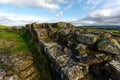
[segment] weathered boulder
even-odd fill
[[[67,26],[68,28],[67,23],[63,22],[60,22],[56,23],[57,28],[67,28]]]
[[[81,49],[86,49],[88,46],[84,44],[81,43],[77,44],[77,45],[76,49],[83,48]]]
[[[111,38],[113,36],[109,33],[105,33],[104,36],[106,38]]]
[[[101,51],[103,51],[115,54],[120,54],[120,44],[114,39],[103,39],[105,40],[101,40],[101,41],[97,43],[98,49]]]
[[[82,60],[81,61],[81,62],[90,66],[96,64],[102,63],[108,61],[112,59],[111,56],[112,55],[99,54],[95,54],[93,55],[89,55],[85,57],[84,56]]]
[[[57,37],[56,38],[57,34],[57,29],[55,28],[51,28],[49,32],[48,30],[48,37],[50,37],[52,39],[56,39]]]
[[[37,29],[36,30],[38,37],[39,38],[44,38],[48,36],[48,31],[45,29],[39,29],[41,30]]]
[[[75,43],[76,42],[76,38],[78,35],[76,33],[72,32],[71,31],[68,37],[68,41],[72,41],[70,42]]]
[[[88,46],[85,44],[80,43],[78,44],[77,45],[75,49],[76,51],[77,49],[80,55],[80,56],[84,56],[82,55],[87,56],[86,51],[86,50]]]
[[[59,35],[64,36],[68,35],[70,33],[70,29],[62,29],[59,31]]]
[[[97,40],[98,36],[97,36],[93,34],[80,34],[77,38],[78,41],[86,44],[90,44],[88,45],[94,44]]]
[[[49,54],[49,58],[54,59],[60,67],[64,65],[66,65],[67,61],[68,62],[71,52],[71,50],[65,47],[66,48],[64,48],[59,45],[55,43],[51,43],[44,45],[47,46],[47,48],[46,46],[47,50],[44,49],[46,53],[49,53],[48,56]],[[47,52],[47,51],[48,51],[49,52]]]

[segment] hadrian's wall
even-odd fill
[[[29,31],[32,36],[34,40],[38,45],[38,47],[42,48],[44,51],[44,53],[43,53],[47,60],[51,70],[53,77],[54,75],[55,80],[99,80],[107,80],[111,79],[116,80],[120,80],[120,56],[120,38],[119,36],[115,36],[115,33],[103,31],[101,30],[87,30],[81,29],[83,30],[77,29],[72,25],[68,23],[65,23],[61,22],[59,23],[54,23],[48,24],[50,23],[44,24],[30,24],[26,26],[26,29],[29,30]]]

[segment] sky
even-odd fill
[[[120,25],[120,0],[0,0],[0,24],[3,25],[20,26],[31,23],[35,22],[39,23],[43,23],[50,22],[48,23],[59,22],[69,22],[73,24],[78,26],[89,25]]]

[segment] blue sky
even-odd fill
[[[24,25],[29,23],[38,22],[36,23],[51,22],[58,22],[60,21],[69,22],[75,25],[120,25],[120,14],[119,16],[120,10],[120,0],[0,0],[0,24],[7,25]]]

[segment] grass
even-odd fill
[[[42,49],[40,53],[36,47],[35,43],[34,43],[30,34],[25,30],[24,30],[20,32],[10,32],[3,30],[6,28],[0,28],[0,55],[11,54],[18,54],[22,52],[26,52],[32,54],[34,58],[36,64],[37,64],[40,75],[40,80],[52,80],[50,74],[49,69],[48,71],[47,61],[46,61],[44,56],[42,54]],[[0,65],[0,66],[4,66],[5,65]]]
[[[0,25],[0,29],[12,28],[11,27],[13,26],[8,26]]]
[[[20,36],[22,35],[12,32],[1,31],[0,34],[0,44],[1,42],[0,47],[2,49],[7,50],[7,52],[14,54],[18,53],[19,52],[30,52],[30,49],[29,48],[24,41],[24,39]]]
[[[107,32],[111,32],[115,35],[113,36],[117,36],[120,37],[120,30],[111,29],[103,28],[92,28],[80,27],[75,27],[75,28],[80,30],[81,31],[87,30],[87,32],[102,31]]]
[[[120,30],[105,30],[103,31],[110,32],[114,33],[114,36],[116,36],[120,37]]]

